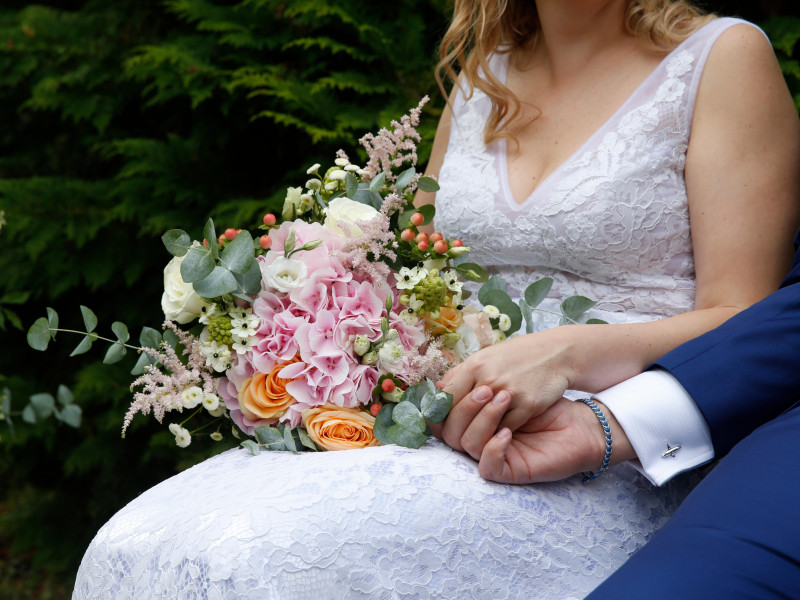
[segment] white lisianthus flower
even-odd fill
[[[461,336],[454,346],[453,349],[459,360],[463,362],[467,358],[481,349],[481,345],[477,334],[473,328],[466,324],[462,324],[455,332]]]
[[[354,341],[353,348],[355,355],[362,356],[367,353],[370,347],[370,342],[367,336],[363,335],[357,335]]]
[[[177,433],[175,433],[175,439],[176,445],[182,448],[188,447],[191,443],[191,435],[187,429],[180,427]]]
[[[223,438],[222,434],[218,432],[214,432],[210,434],[211,439],[214,441],[221,441]]]
[[[196,386],[192,386],[183,390],[181,393],[182,402],[184,407],[188,409],[194,408],[203,400],[203,390]]]
[[[343,197],[332,199],[325,212],[326,216],[323,226],[343,236],[358,236],[362,235],[362,231],[355,223],[359,221],[367,221],[372,219],[378,215],[378,211],[371,206]],[[347,233],[339,226],[344,223],[348,229]]]
[[[397,387],[391,392],[381,392],[381,397],[384,401],[389,402],[398,403],[403,395],[403,390]]]
[[[273,289],[283,293],[287,293],[291,290],[303,286],[307,278],[307,265],[301,261],[282,257],[278,257],[269,265],[262,267],[263,279],[265,286],[269,289]]]
[[[362,364],[371,366],[376,364],[378,361],[378,354],[373,350],[366,353],[362,358]]]
[[[167,265],[164,270],[164,291],[161,302],[162,308],[166,319],[181,324],[186,324],[199,317],[203,314],[203,309],[211,306],[202,299],[194,290],[192,284],[185,282],[180,273],[181,265],[186,255],[182,257],[174,257]]]
[[[383,344],[378,353],[378,359],[377,364],[379,368],[385,372],[392,373],[400,371],[404,366],[405,350],[399,343],[392,341],[388,341]]]
[[[499,318],[501,313],[498,308],[493,305],[487,305],[483,307],[483,312],[487,317],[491,319],[495,319]]]
[[[339,181],[343,181],[346,177],[347,172],[341,169],[337,169],[330,172],[327,176],[329,180]]]
[[[209,410],[208,413],[213,417],[220,417],[225,414],[225,407],[221,402],[217,408],[213,410]]]
[[[218,372],[222,372],[231,367],[231,352],[227,345],[223,344],[219,344],[215,341],[205,342],[201,348],[202,353],[206,356],[206,365],[211,367]]]
[[[453,246],[447,251],[447,255],[453,258],[455,258],[463,255],[470,251],[470,248],[465,246]]]
[[[508,314],[500,314],[498,323],[498,327],[500,331],[504,332],[508,331],[511,327],[511,320]]]
[[[202,397],[202,404],[208,411],[212,411],[217,409],[220,405],[220,398],[216,394],[210,393],[204,393]]]
[[[397,282],[396,287],[402,290],[411,290],[424,279],[428,276],[428,270],[423,267],[416,267],[410,268],[406,267],[402,267],[397,274],[396,277]]]
[[[322,166],[318,163],[315,163],[305,172],[309,175],[313,174]]]
[[[302,187],[287,187],[287,193],[282,211],[282,216],[285,220],[289,220],[303,213],[300,210],[300,197],[302,193]]]

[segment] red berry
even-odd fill
[[[218,240],[219,244],[224,246],[227,241],[227,240],[224,234],[223,234],[219,236]]]
[[[207,239],[204,239],[203,241],[203,245],[206,247],[208,247],[208,243]]]
[[[401,234],[401,239],[406,242],[410,242],[414,239],[416,235],[414,231],[411,229],[405,229]]]
[[[451,246],[454,247],[463,247],[463,243],[462,240],[458,239],[456,239],[451,242]]]
[[[428,242],[424,241],[420,241],[419,243],[418,241],[418,249],[423,252],[427,251],[429,246]]]
[[[259,239],[259,243],[262,249],[267,250],[270,248],[272,241],[271,237],[267,235],[262,235]]]
[[[377,417],[378,414],[382,407],[383,406],[379,403],[373,403],[370,407],[369,411],[370,413],[373,417]]]
[[[389,393],[393,391],[394,391],[395,387],[396,387],[394,381],[391,379],[386,379],[382,381],[381,385],[381,389],[385,392]]]
[[[417,233],[416,240],[418,242],[423,242],[421,241],[427,242],[429,241],[429,237],[427,233],[422,232],[418,234]]]
[[[276,224],[276,218],[274,214],[270,213],[266,213],[263,218],[263,220],[264,224],[268,226],[272,226]]]
[[[446,253],[448,249],[448,245],[446,241],[442,240],[438,240],[433,245],[434,249],[437,253],[442,254]]]
[[[418,212],[413,214],[410,218],[411,223],[416,226],[418,226],[422,225],[425,219],[423,214]]]
[[[444,239],[442,234],[439,232],[434,232],[434,233],[430,235],[430,241],[432,242],[436,242]]]
[[[232,228],[228,228],[227,230],[226,228],[224,235],[227,240],[231,241],[236,238],[238,234],[237,230],[236,230]]]

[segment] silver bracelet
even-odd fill
[[[612,434],[606,417],[595,401],[590,398],[582,398],[578,401],[585,403],[595,414],[598,418],[605,434],[606,441],[605,452],[602,463],[596,472],[591,471],[584,474],[583,483],[587,483],[601,476],[607,469],[609,465],[612,453]]]

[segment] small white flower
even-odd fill
[[[498,308],[493,305],[487,305],[483,307],[483,312],[488,318],[492,319],[496,319],[500,317],[500,312]]]
[[[206,325],[208,324],[211,318],[221,313],[216,304],[207,304],[201,308],[201,312],[199,320],[200,323]]]
[[[378,353],[378,367],[385,372],[390,373],[394,373],[400,371],[404,366],[405,350],[399,343],[392,341],[386,341],[381,347]]]
[[[363,335],[357,335],[354,342],[353,347],[354,353],[359,356],[362,356],[367,353],[370,347],[370,342],[367,336]]]
[[[315,173],[321,166],[319,163],[316,163],[313,165],[308,169],[307,169],[306,173],[310,175]]]
[[[338,187],[338,183],[334,181],[328,183],[324,186],[327,191],[333,191],[337,189]]]
[[[305,187],[310,190],[316,191],[322,188],[322,182],[318,179],[314,178],[316,179],[311,179],[306,182]]]
[[[469,252],[471,248],[464,246],[454,246],[447,251],[447,255],[454,258],[461,256]]]
[[[381,392],[382,399],[388,402],[398,403],[403,395],[403,390],[397,387],[391,392]]]
[[[492,330],[493,338],[493,345],[501,342],[506,340],[507,338],[506,334],[501,331],[497,330]]]
[[[339,181],[343,181],[346,177],[347,174],[346,171],[339,169],[332,171],[328,174],[328,180]]]
[[[256,315],[254,315],[251,309],[240,309],[228,311],[231,318],[231,328],[230,332],[233,336],[237,336],[242,339],[246,339],[250,337],[255,336],[261,324],[260,318]]]
[[[223,438],[222,434],[218,432],[214,432],[210,434],[211,439],[215,441],[221,441]]]
[[[299,211],[297,211],[301,214],[307,212],[313,208],[314,202],[313,196],[310,194],[303,194],[300,196]]]
[[[231,432],[232,436],[236,439],[241,439],[241,437],[238,429],[234,426],[232,426]]]
[[[182,428],[179,424],[175,423],[170,423],[168,429],[169,427],[169,431],[174,435],[177,435],[180,431]]]
[[[201,350],[206,357],[206,365],[211,367],[218,372],[222,372],[231,367],[231,352],[227,345],[223,344],[219,344],[215,341],[203,343]]]
[[[197,386],[193,386],[183,390],[181,394],[183,406],[188,409],[194,408],[203,400],[203,390]]]
[[[376,364],[378,361],[378,353],[373,350],[366,353],[362,358],[362,364],[371,366]]]
[[[232,345],[232,349],[238,354],[241,355],[245,354],[251,350],[258,342],[258,337],[252,336],[246,338],[242,338],[236,335],[232,335],[234,341]]]
[[[337,166],[342,167],[346,166],[350,164],[349,160],[345,158],[338,158],[334,160],[334,164]]]
[[[359,166],[351,164],[347,164],[349,165],[344,166],[344,170],[348,172],[357,172],[362,169]]]
[[[414,267],[410,269],[406,267],[402,267],[396,276],[397,281],[396,288],[403,290],[411,290],[425,278],[428,276],[428,270],[420,267]]]
[[[508,314],[500,314],[499,318],[498,327],[500,331],[505,332],[509,330],[511,326],[511,320]]]
[[[220,417],[225,414],[225,407],[221,402],[218,407],[216,409],[208,411],[211,416],[215,418]]]
[[[300,210],[300,197],[302,193],[302,187],[287,187],[287,193],[282,211],[282,216],[285,220],[289,220],[296,216],[302,214]]]
[[[202,403],[205,408],[209,411],[215,410],[219,407],[220,403],[220,399],[216,394],[208,393],[204,393],[202,399]]]
[[[182,448],[188,447],[191,443],[191,435],[187,429],[181,427],[179,431],[175,435],[175,439],[176,445]]]
[[[415,294],[412,294],[409,299],[408,306],[408,310],[412,313],[418,313],[420,309],[424,306],[424,301],[417,299]]]
[[[411,313],[408,309],[405,309],[399,313],[398,317],[407,324],[411,326],[415,326],[418,323],[419,319],[415,314]]]
[[[458,293],[462,292],[463,284],[458,278],[458,274],[454,271],[446,271],[439,274],[444,281],[448,290],[452,292]]]
[[[267,289],[271,288],[283,293],[286,293],[293,289],[298,288],[303,286],[307,278],[307,266],[304,262],[297,260],[278,257],[269,265],[262,268],[263,282]]]

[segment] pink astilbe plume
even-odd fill
[[[343,251],[348,257],[348,266],[356,273],[366,278],[374,283],[385,282],[392,271],[387,264],[381,260],[382,256],[393,262],[397,258],[394,248],[396,244],[396,236],[391,227],[389,217],[383,209],[371,219],[356,222],[361,231],[362,235],[354,235],[349,231],[348,240],[343,247]],[[388,204],[384,201],[384,207]]]
[[[212,368],[206,365],[206,359],[201,350],[201,343],[198,338],[180,329],[170,321],[163,323],[163,328],[173,331],[184,349],[182,354],[187,357],[186,365],[182,362],[174,348],[166,342],[162,342],[159,349],[146,348],[142,349],[160,366],[152,364],[145,367],[145,374],[136,379],[131,386],[131,391],[138,387],[143,388],[134,394],[134,398],[125,417],[122,432],[123,437],[137,411],[147,416],[151,411],[160,424],[166,412],[173,410],[183,411],[182,392],[189,387],[196,386],[202,388],[204,392],[216,394],[218,381]]]
[[[392,131],[382,127],[376,136],[369,132],[358,141],[366,150],[369,158],[364,170],[363,180],[368,181],[375,177],[383,171],[387,172],[387,181],[392,181],[396,177],[390,174],[392,167],[399,167],[406,163],[415,166],[417,162],[416,143],[420,141],[420,136],[416,129],[419,123],[422,106],[428,102],[429,98],[425,96],[416,108],[410,110],[408,115],[403,116],[400,121],[391,121]],[[406,189],[412,194],[416,186],[416,177]]]

